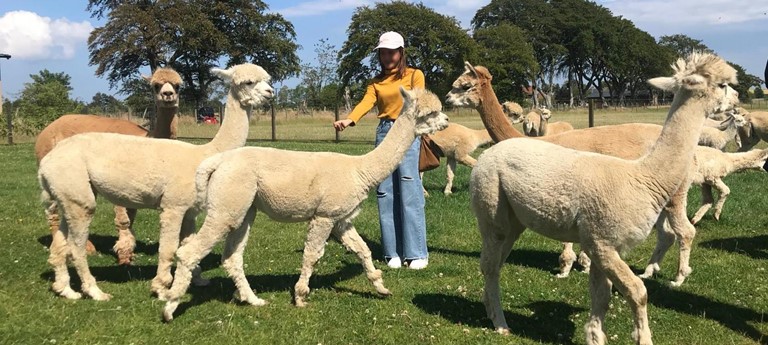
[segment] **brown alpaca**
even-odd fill
[[[62,116],[44,128],[36,138],[35,153],[38,163],[61,141],[77,134],[93,132],[115,133],[142,137],[165,138],[175,139],[177,130],[178,91],[182,81],[178,73],[171,68],[160,68],[155,71],[151,77],[144,77],[151,85],[155,93],[156,116],[155,125],[152,131],[148,131],[142,127],[128,120],[104,117],[95,115],[71,114]],[[119,264],[130,264],[132,260],[135,246],[135,236],[133,235],[132,224],[135,218],[136,210],[115,206],[115,224],[119,237],[113,249],[117,254]],[[46,212],[52,235],[57,232],[59,225],[58,211],[55,204]],[[95,249],[92,243],[88,240],[87,249],[89,254],[95,253]]]

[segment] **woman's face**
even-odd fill
[[[385,70],[389,70],[393,69],[397,67],[401,59],[402,54],[401,54],[399,49],[394,49],[378,48],[379,56],[379,60],[382,66]]]

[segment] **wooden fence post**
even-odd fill
[[[335,120],[333,121],[339,121],[339,104],[340,103],[336,102],[334,112],[334,116]],[[337,131],[334,127],[335,137],[335,141],[336,143],[340,142],[340,131]]]
[[[588,118],[589,128],[594,127],[594,99],[590,99],[588,105],[589,103],[588,112]]]
[[[7,135],[7,141],[9,145],[13,145],[14,144],[13,137],[13,125],[12,121],[13,117],[11,114],[11,111],[6,111],[6,115]]]
[[[270,103],[271,121],[271,138],[272,142],[277,140],[276,135],[276,115],[275,110],[274,103]]]

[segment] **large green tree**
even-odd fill
[[[170,1],[136,0],[121,1],[113,0],[90,0],[87,9],[95,19],[108,19],[104,26],[96,28],[89,38],[90,64],[97,66],[96,76],[106,76],[112,86],[129,81],[137,76],[141,67],[147,66],[153,71],[159,67],[167,66],[175,68],[186,83],[181,95],[196,104],[206,100],[208,93],[208,87],[214,79],[209,72],[222,58],[230,65],[248,61],[261,65],[278,81],[297,74],[299,66],[293,25],[279,14],[267,12],[268,6],[261,0],[206,1],[202,0]]]
[[[534,56],[533,47],[525,40],[525,34],[519,27],[504,23],[500,25],[475,30],[473,34],[475,41],[479,44],[478,59],[474,63],[486,66],[494,77],[493,85],[500,101],[511,100],[520,102],[525,98],[521,86],[526,85],[538,72],[538,65]]]
[[[38,131],[57,118],[64,114],[71,113],[79,113],[83,106],[81,102],[70,98],[71,87],[69,84],[70,76],[62,72],[58,73],[51,72],[46,69],[41,71],[35,75],[30,75],[32,81],[24,84],[24,88],[21,92],[19,99],[15,102],[22,125],[18,129],[23,132],[32,133]]]
[[[739,94],[739,99],[744,102],[751,102],[752,96],[749,90],[754,87],[760,88],[763,81],[758,77],[747,73],[743,67],[739,65],[729,61],[728,64],[735,68],[737,72],[737,77],[738,85],[731,85]]]
[[[675,54],[674,58],[689,56],[691,53],[695,51],[712,53],[712,50],[704,44],[702,40],[695,39],[683,34],[677,34],[673,35],[668,35],[659,37],[658,44],[669,49]]]
[[[455,18],[440,14],[422,4],[413,4],[402,1],[379,3],[372,7],[365,6],[357,8],[352,16],[352,20],[347,30],[348,36],[339,53],[340,61],[339,72],[342,86],[365,82],[379,71],[377,56],[372,51],[376,45],[381,34],[388,31],[396,31],[403,35],[405,41],[408,64],[424,71],[426,82],[426,87],[441,96],[448,92],[453,81],[463,70],[463,61],[474,57],[476,46],[466,31],[461,28]]]

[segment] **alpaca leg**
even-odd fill
[[[584,273],[588,273],[590,272],[591,264],[591,260],[584,250],[583,252],[583,250],[579,253],[577,262],[582,266],[583,270]]]
[[[113,248],[113,251],[118,255],[118,264],[123,265],[131,265],[134,255],[134,251],[136,244],[135,236],[132,227],[133,221],[136,215],[136,209],[129,209],[119,206],[114,206],[115,218],[114,222],[118,233],[118,239]]]
[[[444,189],[444,195],[448,195],[452,194],[452,188],[453,182],[455,175],[456,165],[456,161],[455,157],[447,157],[446,162],[447,183]]]
[[[173,278],[171,274],[171,267],[175,253],[178,248],[181,229],[185,211],[168,209],[162,211],[160,215],[160,231],[157,272],[151,283],[151,291],[159,297],[163,296],[163,292],[171,285]]]
[[[629,304],[634,314],[634,328],[632,336],[636,344],[641,345],[648,345],[652,344],[651,333],[648,322],[647,313],[647,291],[641,279],[634,275],[631,269],[621,258],[616,250],[591,242],[589,250],[590,257],[595,265],[593,271],[599,270],[603,272],[625,298]]]
[[[639,277],[644,279],[652,277],[657,272],[660,270],[660,263],[663,259],[666,253],[674,242],[676,237],[674,232],[671,229],[667,222],[668,216],[668,212],[666,208],[660,214],[655,225],[657,232],[657,243],[649,262],[645,269],[644,273],[639,275]]]
[[[313,267],[323,254],[325,245],[334,226],[334,222],[330,219],[326,218],[314,218],[309,223],[309,228],[305,243],[301,273],[299,279],[295,285],[294,294],[294,301],[297,307],[304,307],[306,304],[305,300],[310,291],[308,283],[313,271]]]
[[[55,232],[52,233],[52,241],[49,252],[50,252],[48,262],[52,267],[54,272],[55,278],[51,288],[54,292],[63,297],[70,299],[80,299],[82,295],[74,291],[70,285],[70,276],[67,267],[67,260],[69,256],[69,249],[67,242],[68,226],[63,220],[60,227],[57,223],[55,227]],[[46,212],[49,216],[49,221],[53,219],[50,216],[49,209],[46,209]],[[56,213],[54,218],[58,219],[58,213]],[[57,205],[53,204],[54,208]]]
[[[181,229],[179,237],[180,243],[184,243],[182,242],[191,235],[195,233],[196,227],[196,213],[194,212],[188,211],[185,215],[182,221]],[[192,284],[195,286],[205,286],[209,285],[210,281],[202,277],[202,269],[197,265],[192,271]]]
[[[679,241],[679,262],[677,274],[674,280],[670,282],[672,286],[678,286],[682,284],[686,278],[692,271],[689,265],[690,254],[693,240],[696,234],[696,230],[687,217],[687,198],[688,188],[682,187],[672,197],[661,213],[656,225],[657,231],[657,246],[644,274],[639,277],[644,278],[650,277],[654,273],[660,271],[660,263],[666,252],[674,242],[676,237]]]
[[[573,243],[569,242],[563,242],[563,249],[559,257],[560,271],[556,276],[558,278],[564,278],[568,277],[570,272],[572,268],[573,263],[577,261],[577,256],[573,249]]]
[[[719,220],[721,212],[722,212],[722,208],[727,198],[730,193],[730,190],[728,186],[724,184],[724,183],[721,179],[717,179],[714,184],[714,187],[718,189],[719,194],[719,198],[714,207],[714,219]]]
[[[222,264],[235,283],[237,290],[234,296],[236,300],[250,304],[254,306],[262,306],[268,304],[265,300],[258,298],[250,286],[245,275],[243,268],[243,252],[246,246],[251,225],[255,217],[256,213],[255,208],[248,211],[242,224],[235,230],[228,234],[222,258]]]
[[[429,197],[429,194],[427,190],[425,189],[424,184],[424,180],[423,178],[424,172],[419,172],[420,179],[422,183],[422,187],[423,193],[425,197]]]
[[[68,226],[67,243],[72,258],[72,262],[81,280],[82,288],[82,292],[95,300],[104,301],[109,300],[112,296],[101,291],[89,269],[87,261],[86,246],[89,228],[95,209],[95,196],[91,199],[86,201],[86,205],[79,205],[73,202],[65,203],[63,215]]]
[[[52,201],[49,206],[45,208],[45,212],[51,233],[52,240],[59,229],[60,224],[61,220],[59,216],[59,212],[58,205],[55,201]],[[95,247],[91,241],[87,241],[86,247],[86,251],[88,255],[92,255],[96,253]],[[67,241],[63,237],[62,238],[63,241]]]
[[[695,214],[691,221],[692,224],[695,225],[701,220],[706,213],[712,206],[714,200],[712,192],[712,186],[705,182],[705,183],[701,185],[702,204]]]
[[[338,223],[333,229],[334,234],[348,250],[354,252],[360,260],[366,272],[367,277],[374,286],[379,295],[388,296],[392,294],[384,285],[382,275],[382,271],[375,268],[370,250],[349,220],[345,220]]]
[[[586,343],[589,345],[603,345],[606,341],[606,337],[603,331],[603,325],[606,313],[609,307],[611,296],[611,291],[612,283],[605,275],[600,268],[590,270],[589,280],[591,303],[591,308],[589,320],[585,326],[585,332],[587,339]]]
[[[488,317],[492,320],[496,332],[506,335],[509,335],[509,328],[505,319],[501,302],[499,281],[501,268],[509,255],[514,244],[524,229],[517,221],[506,230],[494,225],[489,222],[479,218],[478,223],[482,237],[483,242],[480,261],[481,269],[484,279],[484,303]]]

